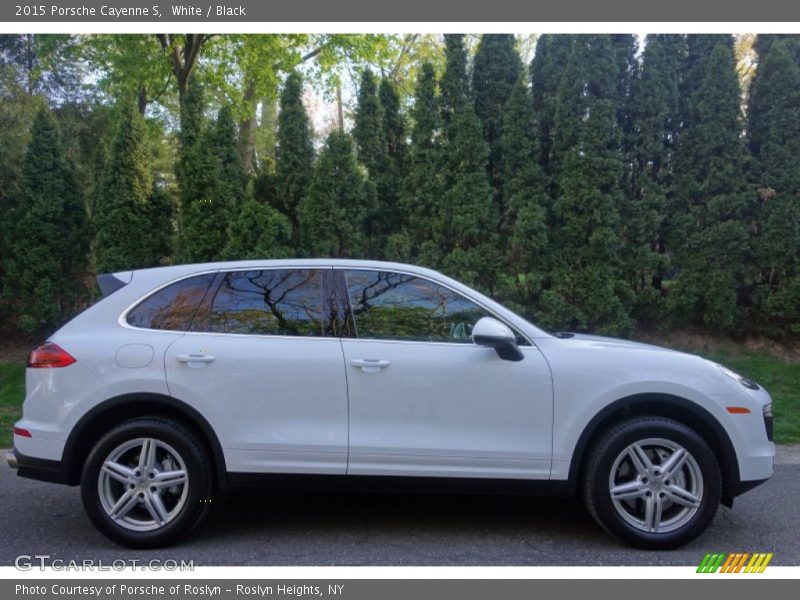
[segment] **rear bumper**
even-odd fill
[[[61,461],[32,457],[22,454],[15,448],[6,452],[6,460],[11,468],[16,469],[18,476],[36,480],[54,483],[67,483],[67,477]]]

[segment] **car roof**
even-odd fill
[[[184,264],[148,268],[114,273],[117,278],[124,280],[130,280],[131,274],[136,273],[168,274],[177,276],[184,274],[215,270],[240,269],[271,267],[337,267],[399,270],[442,277],[442,274],[434,270],[416,265],[386,261],[354,259],[322,258],[290,258],[288,259],[257,259]]]

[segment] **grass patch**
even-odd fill
[[[25,366],[17,363],[0,362],[0,448],[9,448],[12,443],[12,435],[13,423],[20,419],[22,414],[22,404],[25,394]]]

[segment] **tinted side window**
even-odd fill
[[[358,337],[363,338],[416,341],[471,343],[472,326],[488,312],[454,291],[424,279],[399,273],[358,270],[352,270],[345,273],[350,301]]]
[[[148,297],[138,304],[127,316],[127,321],[131,326],[153,329],[184,331],[188,330],[195,315],[215,275],[211,273],[188,278],[167,286]]]
[[[283,269],[279,270],[259,270],[230,272],[224,278],[212,303],[210,319],[210,332],[264,335],[315,336],[331,335],[332,324],[329,310],[324,310],[323,295],[324,289],[322,272],[318,270]]]

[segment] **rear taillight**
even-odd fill
[[[59,368],[68,366],[76,362],[76,359],[56,344],[51,342],[46,342],[30,352],[28,360],[27,368]]]

